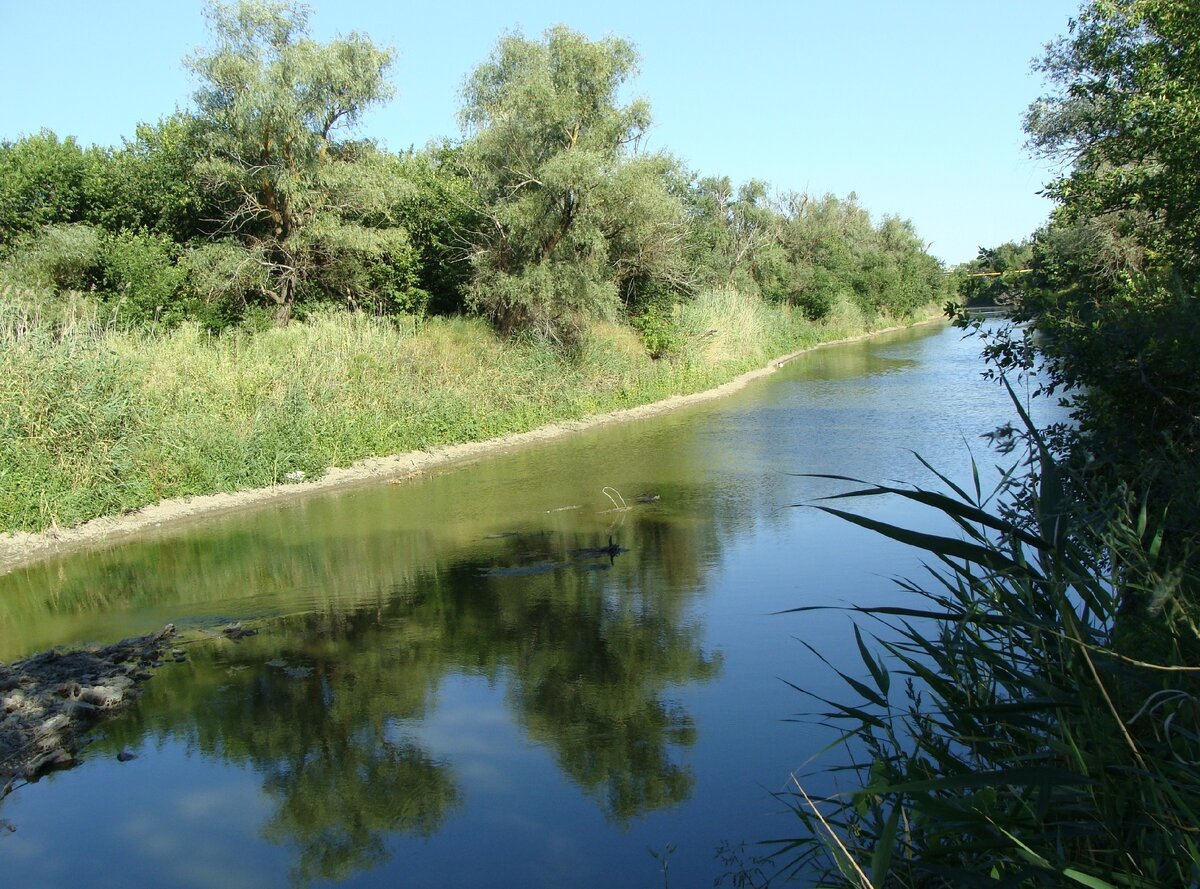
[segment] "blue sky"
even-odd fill
[[[1063,34],[1079,0],[920,0],[681,2],[631,0],[408,3],[401,0],[319,0],[313,3],[312,34],[322,39],[356,30],[398,52],[392,75],[397,97],[367,118],[359,131],[396,150],[457,134],[458,92],[466,75],[489,55],[499,35],[516,28],[533,37],[560,22],[596,38],[614,33],[635,43],[642,56],[641,72],[629,90],[649,100],[655,117],[648,147],[670,151],[700,174],[764,179],[777,189],[845,195],[852,191],[877,218],[885,213],[911,218],[934,254],[951,263],[972,259],[978,247],[1024,237],[1045,220],[1051,206],[1036,193],[1055,171],[1026,152],[1020,123],[1023,110],[1047,88],[1030,64],[1047,42]],[[87,144],[118,145],[138,124],[188,106],[194,85],[180,60],[207,41],[201,0],[0,0],[0,139],[15,139],[46,127]]]

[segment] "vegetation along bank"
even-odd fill
[[[638,65],[635,48],[617,37],[593,41],[560,25],[537,39],[508,34],[465,82],[458,137],[395,154],[354,131],[362,113],[389,98],[391,54],[358,33],[319,44],[308,36],[307,10],[278,3],[210,4],[211,46],[186,60],[199,85],[188,109],[142,125],[120,147],[85,147],[45,130],[0,147],[0,532],[40,532],[126,512],[161,500],[278,485],[369,457],[476,441],[712,387],[799,348],[922,317],[947,297],[947,278],[908,222],[890,216],[877,223],[850,197],[776,194],[765,183],[699,175],[668,154],[640,147],[651,117],[646,102],[618,99]]]
[[[1052,91],[1029,107],[1024,127],[1032,148],[1063,163],[1061,176],[1046,187],[1056,206],[1048,223],[1025,241],[982,250],[976,263],[958,271],[968,300],[1006,304],[1015,324],[991,329],[982,339],[989,373],[1014,379],[1034,369],[1043,395],[1063,399],[1071,420],[1038,430],[1014,401],[1013,424],[995,437],[1010,473],[995,491],[944,486],[935,491],[862,486],[863,496],[888,494],[922,502],[955,521],[962,535],[946,538],[875,523],[875,530],[922,549],[934,571],[905,585],[912,605],[901,609],[864,609],[874,620],[864,621],[862,677],[849,676],[844,698],[824,709],[855,752],[839,779],[851,792],[815,800],[798,787],[794,805],[805,827],[794,843],[780,845],[794,867],[830,886],[1194,887],[1200,884],[1200,497],[1200,19],[1195,0],[1090,0],[1040,63]]]

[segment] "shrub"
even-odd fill
[[[104,252],[105,287],[120,299],[122,314],[138,322],[163,320],[175,323],[183,319],[185,309],[183,287],[187,274],[186,269],[176,264],[178,248],[169,237],[136,232],[122,232],[107,239]]]
[[[263,293],[268,284],[266,273],[250,252],[234,241],[224,240],[209,243],[187,250],[181,258],[180,264],[186,273],[186,291],[193,315],[209,330],[221,330],[241,320],[253,295]]]
[[[48,225],[20,239],[6,269],[6,276],[16,283],[31,287],[50,287],[61,290],[92,290],[102,279],[104,237],[100,230],[82,223]]]

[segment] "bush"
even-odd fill
[[[60,290],[93,290],[102,279],[104,236],[100,230],[83,223],[46,225],[36,232],[20,239],[5,271],[7,276],[13,283],[30,287],[49,287]]]
[[[670,310],[661,310],[656,304],[649,304],[642,313],[631,320],[631,324],[638,333],[649,355],[656,360],[677,353],[681,348],[683,339],[677,323]]]
[[[176,324],[186,315],[183,288],[187,275],[186,270],[176,264],[178,248],[169,237],[135,232],[122,232],[107,239],[103,258],[105,287],[120,299],[122,314],[138,322],[165,321]]]
[[[186,274],[186,291],[192,316],[208,329],[218,331],[237,323],[242,319],[253,296],[264,292],[268,284],[265,269],[248,250],[233,241],[226,240],[213,242],[189,249],[181,257],[180,263]]]
[[[562,348],[570,349],[579,344],[590,320],[608,320],[615,315],[618,303],[615,285],[602,277],[598,270],[587,264],[540,263],[527,266],[518,274],[510,274],[483,264],[477,266],[476,277],[468,289],[469,304],[477,311],[491,319],[501,333],[507,336],[525,330],[537,338]]]

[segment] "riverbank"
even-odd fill
[[[849,341],[905,325],[886,318],[866,319],[846,308],[818,326],[773,309],[773,317],[740,317],[729,309],[760,312],[727,295],[699,317],[680,319],[689,346],[675,362],[651,362],[626,328],[601,329],[570,365],[531,346],[501,344],[474,322],[439,322],[424,330],[396,331],[368,322],[329,319],[265,335],[266,344],[216,342],[187,346],[177,336],[138,352],[136,343],[111,334],[102,340],[103,354],[125,358],[162,403],[191,402],[196,409],[158,424],[164,430],[203,413],[203,422],[180,431],[220,446],[219,432],[227,430],[235,447],[238,424],[285,426],[292,432],[272,439],[275,460],[266,485],[201,477],[200,490],[115,509],[66,525],[50,514],[42,530],[21,530],[0,535],[0,573],[61,553],[206,516],[347,486],[409,477],[445,465],[601,425],[649,416],[730,393],[813,348]],[[263,352],[274,357],[271,399],[239,417],[231,408],[223,388],[253,388]],[[342,340],[335,354],[325,345],[320,365],[306,367],[305,347],[318,324],[331,325]],[[379,426],[384,420],[392,436],[360,436],[360,449],[393,454],[352,459],[354,446],[331,427]],[[295,374],[321,378],[305,392],[283,386],[289,361]],[[195,443],[186,454],[177,446],[164,448],[176,460],[204,460],[207,451]],[[127,440],[102,438],[90,450],[128,452]],[[170,469],[170,460],[140,470],[148,478]],[[147,439],[146,430],[119,430],[124,439]],[[210,362],[207,376],[193,367],[199,356]],[[329,404],[343,409],[335,418],[317,411]],[[326,445],[300,455],[298,443]],[[393,442],[409,442],[417,447],[388,448]],[[136,411],[126,410],[126,420],[137,421]],[[424,398],[407,397],[423,387]],[[350,391],[354,384],[371,399]]]

